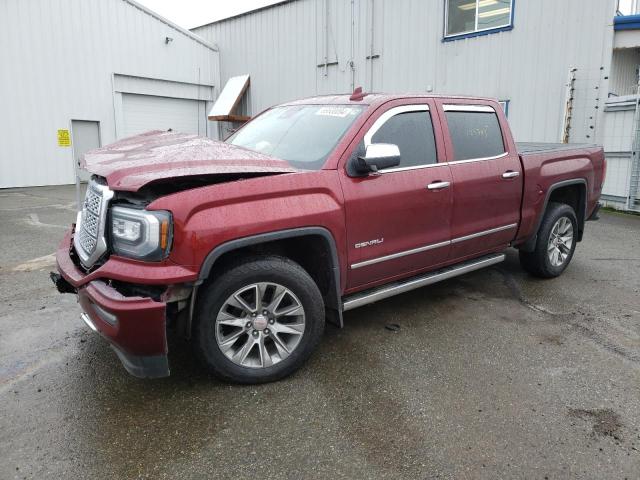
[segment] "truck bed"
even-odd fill
[[[585,143],[556,143],[534,142],[517,142],[516,147],[519,154],[535,154],[553,151],[562,151],[589,148],[597,148],[597,145]]]

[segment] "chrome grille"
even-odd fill
[[[88,190],[86,198],[84,203],[84,207],[90,212],[96,216],[99,216],[102,200],[101,192],[97,192],[92,188]]]
[[[88,234],[86,230],[82,229],[79,233],[78,232],[80,245],[86,254],[89,255],[94,252],[97,245],[97,239],[94,237]]]
[[[92,238],[97,239],[99,224],[99,220],[102,203],[102,197],[101,193],[97,192],[92,188],[88,188],[86,198],[83,207],[83,212],[82,231]]]
[[[74,244],[76,250],[83,265],[89,267],[95,263],[107,249],[104,233],[108,204],[114,193],[106,186],[93,180],[88,184],[86,194],[82,209],[78,214]]]

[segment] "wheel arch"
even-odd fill
[[[206,256],[199,273],[198,286],[209,279],[216,267],[222,264],[235,252],[239,254],[248,249],[266,248],[269,253],[275,248],[286,248],[288,241],[299,240],[305,237],[313,240],[316,246],[322,245],[330,265],[330,269],[326,276],[327,285],[322,288],[328,319],[339,327],[343,327],[342,308],[340,289],[340,266],[335,239],[327,228],[317,227],[304,227],[264,233],[232,240],[217,246]],[[321,267],[321,263],[305,262],[300,262],[295,255],[291,256],[285,251],[283,255],[301,264],[318,284],[318,276],[324,272],[317,270]],[[197,285],[192,294],[187,332],[187,336],[191,336],[192,319],[198,290]]]
[[[555,183],[551,185],[547,191],[543,205],[537,217],[533,233],[530,238],[517,248],[523,251],[532,252],[535,248],[539,229],[550,202],[556,201],[570,205],[575,211],[578,222],[578,231],[577,242],[581,241],[587,216],[587,181],[582,178],[576,178]]]

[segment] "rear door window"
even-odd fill
[[[444,109],[454,151],[454,161],[477,159],[498,156],[506,152],[498,118],[492,107],[486,106],[475,106],[445,105]]]
[[[416,167],[430,164],[437,163],[437,158],[434,132],[430,114],[426,109],[417,111],[407,111],[398,113],[392,116],[381,125],[371,137],[371,143],[385,143],[394,144],[399,147],[401,160],[399,167],[394,168]]]

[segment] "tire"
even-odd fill
[[[193,342],[196,355],[212,374],[222,380],[233,383],[254,384],[275,381],[287,376],[297,370],[306,361],[317,345],[324,331],[325,317],[323,298],[315,282],[300,265],[283,257],[266,256],[250,258],[229,267],[200,289],[194,317]]]
[[[548,206],[538,232],[534,251],[530,252],[519,251],[520,264],[525,270],[534,276],[542,278],[553,278],[559,276],[567,268],[574,254],[577,242],[578,228],[576,215],[572,207],[566,204],[551,202]],[[566,235],[560,235],[560,240],[553,240],[558,237],[557,233],[566,231]],[[571,238],[571,244],[567,247],[568,239]]]

